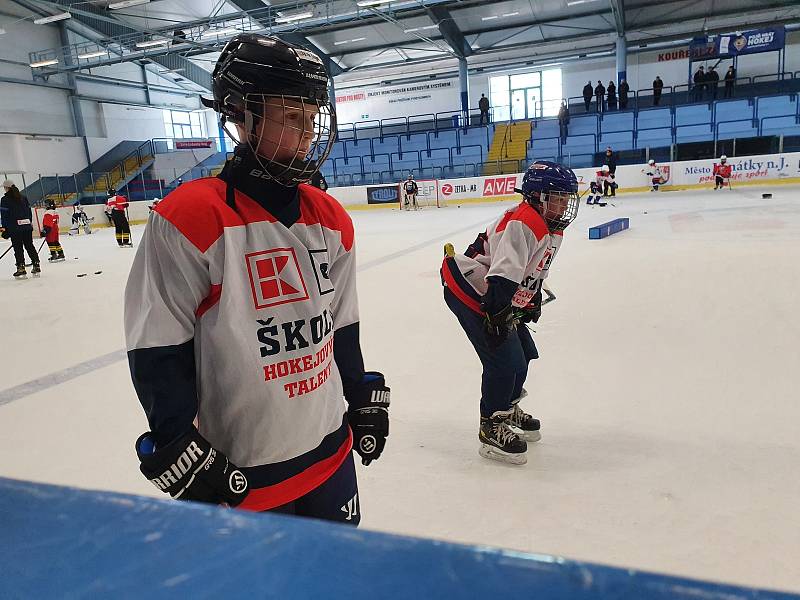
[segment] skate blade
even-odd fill
[[[480,456],[487,459],[516,465],[523,465],[527,463],[527,458],[526,453],[513,454],[504,452],[492,446],[485,444],[481,444],[479,451]]]

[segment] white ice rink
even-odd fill
[[[392,390],[391,434],[381,460],[359,471],[364,528],[503,547],[733,583],[800,591],[800,219],[800,188],[777,186],[724,191],[622,195],[606,208],[582,206],[551,269],[550,285],[559,298],[546,308],[534,336],[542,356],[530,369],[526,408],[542,420],[543,441],[530,445],[527,466],[510,468],[478,457],[479,361],[443,300],[438,273],[444,241],[452,241],[460,251],[509,204],[488,204],[400,213],[386,210],[354,212],[360,268],[359,287],[365,366],[383,371]],[[123,353],[122,293],[134,252],[117,248],[110,228],[88,236],[62,238],[68,261],[44,265],[40,280],[12,281],[13,258],[9,253],[0,264],[0,476],[157,496],[161,495],[139,474],[133,443],[147,423],[132,387]],[[630,217],[630,230],[603,240],[587,240],[587,228],[618,216]],[[67,381],[61,372],[76,365],[85,373]],[[774,193],[773,200],[760,199],[764,190]],[[135,242],[143,228],[133,228]]]

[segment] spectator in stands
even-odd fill
[[[703,100],[705,86],[706,84],[706,76],[705,71],[703,66],[701,65],[694,75],[693,78],[694,87],[693,90],[694,101],[699,102]]]
[[[733,66],[734,65],[730,65],[725,75],[724,80],[725,84],[724,98],[733,98],[734,85],[736,76],[736,72]]]
[[[489,124],[489,110],[490,106],[488,98],[487,99],[482,93],[478,105],[480,112],[480,116],[479,125]]]
[[[583,95],[585,106],[586,112],[589,112],[591,100],[594,92],[593,87],[590,80],[583,89]]]
[[[717,94],[718,84],[720,80],[718,73],[716,71],[714,66],[711,66],[709,70],[706,75],[707,85],[711,99],[714,100],[717,98]]]
[[[621,79],[618,92],[619,98],[619,106],[620,110],[626,110],[628,102],[629,85],[625,79]]]
[[[663,88],[663,82],[658,74],[652,84],[653,92],[653,106],[659,106]]]
[[[608,110],[617,110],[617,103],[616,86],[612,79],[609,83],[607,90],[607,95],[608,99],[607,104]]]
[[[558,115],[558,119],[560,130],[560,135],[562,143],[565,143],[568,135],[568,126],[570,119],[569,109],[566,100],[562,100],[561,106]]]
[[[594,89],[597,105],[597,112],[604,112],[605,108],[605,99],[606,89],[600,80],[598,80],[597,85]]]

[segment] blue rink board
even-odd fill
[[[217,507],[52,486],[0,478],[0,598],[274,598],[362,598],[372,600],[387,598],[563,599],[667,599],[716,600],[800,598],[796,595],[717,584],[577,562],[552,557],[381,534],[316,521],[222,509]]]
[[[618,218],[603,224],[589,228],[589,239],[601,239],[625,230],[629,228],[629,218]]]

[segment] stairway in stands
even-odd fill
[[[521,161],[526,159],[527,143],[530,139],[531,133],[531,122],[522,120],[506,124],[496,124],[494,136],[491,144],[484,167],[484,175],[489,175],[518,172]]]

